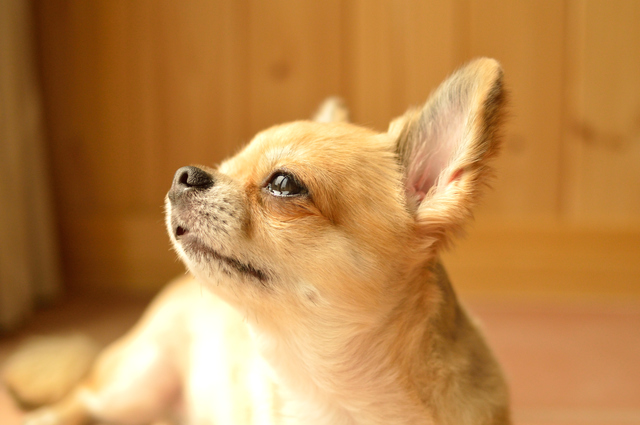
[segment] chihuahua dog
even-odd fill
[[[174,281],[159,295],[133,330],[101,353],[87,376],[62,401],[32,412],[25,421],[30,425],[78,424],[90,421],[141,425],[165,418],[193,425],[297,424],[316,425],[430,424],[435,425],[510,425],[507,388],[499,367],[472,320],[458,302],[438,255],[470,218],[481,191],[491,177],[490,159],[497,153],[504,100],[501,66],[492,59],[477,59],[456,72],[441,85],[422,108],[412,109],[392,122],[384,134],[346,123],[347,112],[336,99],[325,103],[315,119],[276,126],[258,134],[240,153],[215,168],[188,166],[178,170],[166,198],[166,225],[175,250],[193,276]]]

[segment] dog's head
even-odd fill
[[[471,216],[471,209],[490,173],[488,161],[497,149],[496,133],[503,101],[500,66],[493,60],[480,58],[457,72],[440,86],[423,108],[412,110],[392,122],[387,133],[378,133],[342,121],[346,115],[335,100],[326,104],[315,120],[278,125],[257,135],[244,150],[215,169],[204,167],[184,167],[178,170],[166,200],[168,230],[175,249],[192,273],[226,300],[259,318],[293,317],[365,325],[377,320],[403,296],[409,281],[426,270],[437,253]]]

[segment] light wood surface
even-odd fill
[[[592,2],[570,1],[569,22],[572,30],[567,45],[570,60],[567,69],[567,102],[566,143],[567,174],[565,184],[565,211],[572,221],[591,223],[606,222],[637,222],[640,217],[640,28],[637,24],[640,20],[640,1]]]
[[[354,121],[382,130],[409,105],[421,103],[447,74],[474,56],[493,56],[503,63],[511,99],[510,118],[505,130],[503,155],[496,162],[498,178],[478,213],[478,235],[471,235],[450,258],[452,274],[475,279],[469,290],[491,293],[532,290],[519,275],[549,269],[557,276],[538,290],[551,295],[582,294],[585,279],[590,292],[640,295],[639,269],[640,175],[640,4],[634,0],[595,1],[579,0],[549,1],[340,0],[322,1],[193,0],[188,2],[107,0],[62,2],[50,0],[35,3],[55,196],[67,282],[73,287],[113,288],[148,292],[182,269],[170,251],[162,222],[162,201],[176,168],[190,163],[214,165],[246,143],[256,131],[279,122],[308,117],[325,96],[341,94],[351,106]],[[506,254],[519,253],[528,259],[525,263]],[[488,257],[494,248],[506,258]],[[609,283],[607,269],[619,278]]]
[[[640,228],[575,227],[555,224],[526,223],[521,225],[509,224],[478,224],[452,249],[443,255],[443,259],[454,285],[463,297],[492,298],[511,300],[537,300],[548,301],[552,299],[563,301],[573,299],[589,302],[624,300],[640,300],[640,291],[638,287],[640,280]]]

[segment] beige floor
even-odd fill
[[[503,364],[511,384],[515,424],[522,425],[623,425],[640,424],[640,303],[632,302],[603,303],[495,301],[466,300],[468,307],[482,321],[487,336]],[[78,297],[67,301],[54,308],[39,312],[20,334],[0,337],[0,363],[13,350],[18,342],[27,335],[55,332],[83,331],[105,344],[130,327],[146,303],[140,300]],[[0,425],[17,425],[22,415],[0,388]]]

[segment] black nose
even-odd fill
[[[204,190],[211,188],[214,184],[213,176],[199,168],[192,166],[186,166],[177,170],[173,180],[172,186],[168,194],[169,200],[173,203],[178,202],[186,193],[193,192]]]

